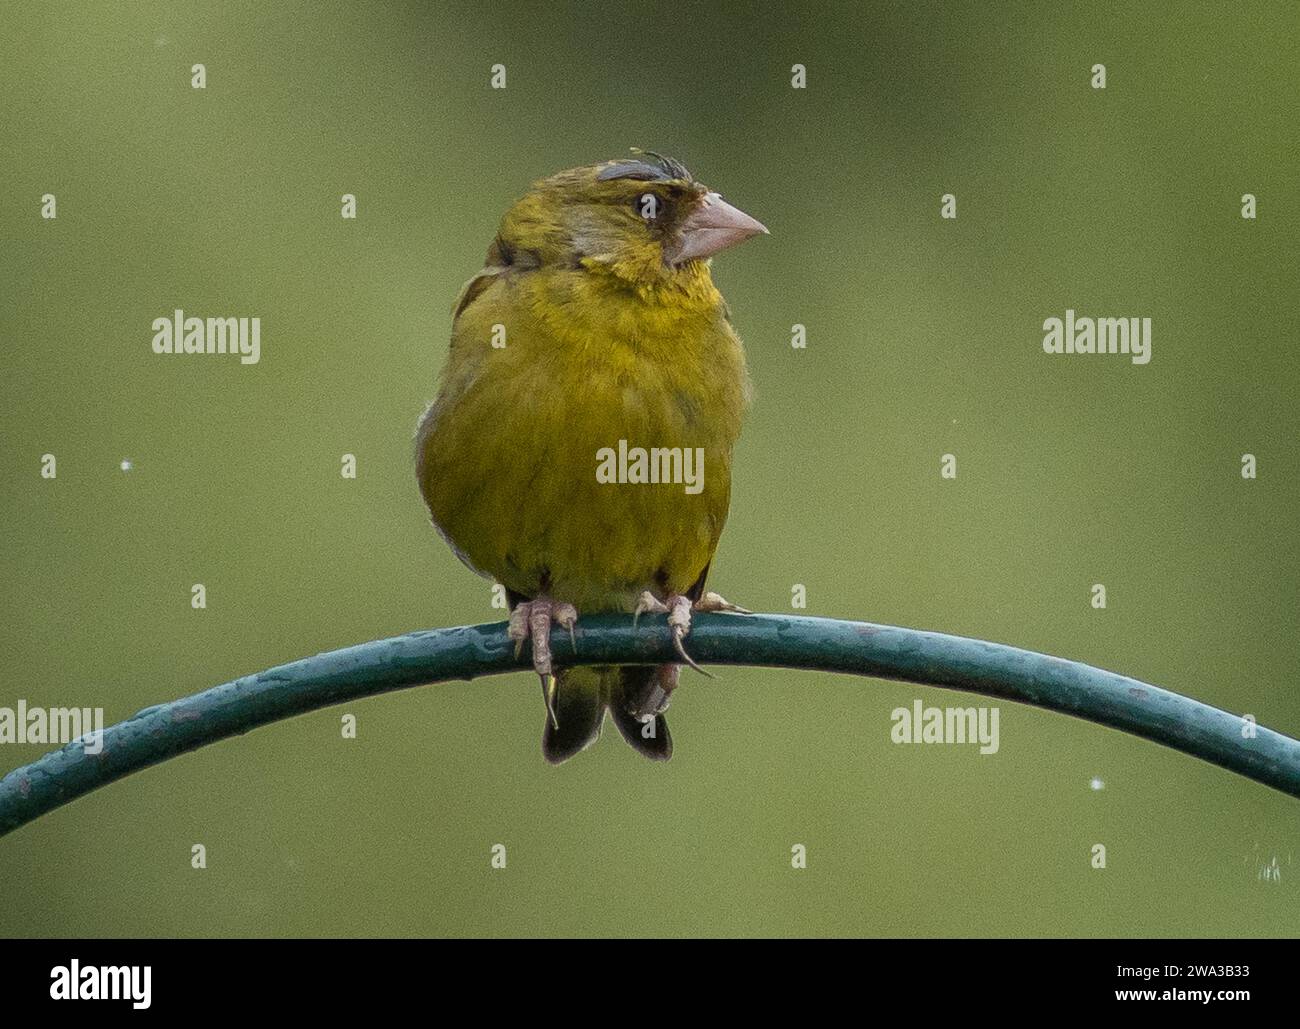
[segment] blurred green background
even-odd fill
[[[788,612],[793,583],[807,585],[810,614],[890,622],[1004,641],[1126,672],[1297,734],[1297,386],[1300,6],[1258,5],[571,5],[113,4],[5,5],[0,40],[0,327],[4,588],[0,598],[0,705],[103,705],[107,719],[313,652],[424,627],[496,620],[488,585],[463,568],[430,528],[412,476],[412,434],[444,356],[455,291],[477,269],[503,210],[536,177],[645,146],[669,152],[773,230],[714,263],[750,357],[758,397],[737,454],[732,509],[711,585],[749,608]],[[893,707],[972,702],[960,694],[812,673],[729,669],[717,683],[687,674],[671,709],[677,754],[665,768],[644,763],[613,734],[562,768],[545,767],[538,748],[544,710],[530,674],[416,689],[278,724],[175,760],[90,795],[0,840],[0,932],[6,935],[915,934],[1294,934],[1300,909],[1300,805],[1272,790],[1152,744],[1063,716],[1001,704],[1001,752],[890,743]],[[262,317],[262,361],[153,355],[150,322],[174,310]],[[1041,322],[1067,309],[1153,319],[1153,361],[1043,355]],[[47,747],[5,745],[0,772],[34,759]],[[958,481],[939,479],[942,453],[958,455]],[[1242,453],[1258,455],[1259,479],[1240,478]],[[340,739],[342,713],[358,716],[359,739]],[[358,219],[339,218],[341,194],[358,196]],[[1245,192],[1259,197],[1258,221],[1239,216]],[[492,844],[508,846],[507,870],[489,868]],[[1107,585],[1108,609],[1089,607],[1092,583]],[[808,870],[790,869],[792,844],[808,847]],[[1107,65],[1108,89],[1089,88],[1092,64]],[[793,63],[807,64],[808,89],[790,89]],[[946,192],[958,197],[957,221],[938,218]],[[208,587],[207,611],[189,607],[194,582]],[[807,350],[789,347],[794,322],[808,326]],[[57,480],[39,477],[44,452],[58,456]],[[45,192],[57,194],[58,220],[39,217]],[[192,844],[207,846],[209,868],[190,869]],[[507,65],[507,89],[488,88],[494,63]],[[339,477],[346,452],[360,461],[356,482]],[[1096,842],[1108,847],[1106,871],[1088,866]],[[193,63],[206,64],[207,90],[190,88]]]

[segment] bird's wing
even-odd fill
[[[486,267],[464,284],[452,306],[453,321],[459,317],[463,311],[489,287],[503,270],[499,267]]]

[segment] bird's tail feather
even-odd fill
[[[606,703],[599,669],[588,667],[557,669],[553,703],[554,718],[547,712],[542,741],[543,754],[547,761],[556,764],[562,763],[592,744],[599,737],[604,717]]]
[[[663,712],[667,708],[669,694],[675,688],[680,665],[621,666],[611,670],[614,674],[610,683],[609,709],[616,726],[627,743],[644,756],[652,760],[665,761],[672,756],[673,743]]]
[[[595,666],[557,669],[554,696],[554,720],[547,714],[542,741],[543,755],[552,764],[562,763],[591,745],[599,737],[607,707],[622,737],[638,752],[653,760],[667,760],[672,754],[672,741],[662,711],[676,677],[677,666]]]

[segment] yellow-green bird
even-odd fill
[[[542,753],[553,764],[568,759],[598,738],[607,708],[625,740],[647,757],[667,760],[673,747],[663,715],[681,665],[553,668],[548,636],[553,623],[571,629],[579,612],[666,612],[682,660],[692,663],[683,646],[692,610],[741,611],[704,587],[728,510],[732,453],[751,394],[743,350],[708,268],[712,255],[767,229],[697,181],[679,161],[637,150],[631,157],[561,172],[534,184],[504,215],[482,270],[465,285],[453,307],[452,340],[438,395],[421,420],[417,437],[417,480],[436,527],[466,566],[504,586],[511,609],[509,632],[517,647],[529,638],[547,706]]]

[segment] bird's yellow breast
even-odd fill
[[[528,597],[543,591],[586,610],[629,610],[642,590],[685,592],[707,567],[721,532],[729,503],[731,455],[749,393],[743,353],[705,266],[699,263],[667,285],[634,290],[616,277],[587,267],[502,271],[470,286],[473,299],[459,312],[439,397],[424,416],[418,441],[420,486],[436,525],[470,566]],[[608,482],[610,469],[634,479],[638,470],[616,457],[639,450],[658,451],[656,469],[703,472],[700,482]],[[704,459],[700,469],[673,460],[673,452]]]

